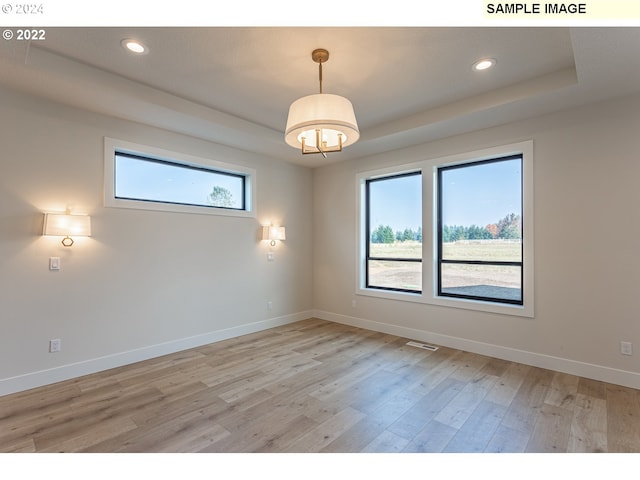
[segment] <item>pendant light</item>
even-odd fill
[[[352,104],[349,100],[341,96],[322,93],[322,64],[329,59],[329,52],[324,49],[317,49],[312,52],[312,60],[319,64],[319,77],[320,93],[303,97],[293,102],[290,107],[285,132],[285,142],[293,147],[300,149],[302,154],[321,154],[326,158],[328,152],[339,152],[343,148],[356,142],[359,138],[359,131]]]

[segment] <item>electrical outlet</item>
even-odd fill
[[[270,310],[272,310],[273,305],[272,301],[268,301],[267,304],[267,308]]]
[[[620,350],[621,354],[626,355],[632,355],[632,343],[630,342],[621,341],[620,344]]]
[[[61,339],[51,339],[49,345],[49,352],[52,353],[60,352],[61,350]]]

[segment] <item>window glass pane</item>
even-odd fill
[[[443,253],[442,258],[448,260],[471,260],[519,262],[522,257],[522,243],[521,239],[489,239],[485,240],[459,240],[442,244],[442,249]]]
[[[518,156],[445,167],[439,169],[439,254],[440,264],[439,295],[473,297],[501,302],[522,303],[522,157]],[[445,261],[468,262],[452,264]],[[511,265],[501,264],[508,261]]]
[[[413,291],[420,292],[422,288],[422,263],[418,262],[370,260],[368,262],[369,282],[368,286],[372,287]]]
[[[454,264],[442,263],[441,268],[441,293],[460,296],[469,296],[510,301],[522,301],[521,266],[461,264]]]
[[[392,243],[372,243],[370,249],[370,257],[375,258],[415,259],[422,259],[422,242],[417,240],[407,240],[405,241],[395,241]]]
[[[115,159],[115,198],[210,207],[215,207],[244,210],[245,186],[244,176],[209,169],[139,157],[125,154],[117,153]]]
[[[522,257],[521,241],[522,235],[522,163],[520,157],[513,159],[479,163],[442,169],[440,182],[442,239],[443,246],[442,259],[466,259],[496,261],[520,261]]]
[[[380,256],[388,258],[422,258],[421,246],[422,242],[422,210],[421,173],[410,174],[372,180],[368,183],[369,193],[368,215],[369,221],[369,242],[370,256],[376,257]]]
[[[367,287],[416,292],[421,292],[422,284],[422,184],[420,172],[415,172],[368,180],[367,185],[367,222],[368,226],[367,263]]]

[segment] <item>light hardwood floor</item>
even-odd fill
[[[308,320],[36,389],[0,398],[0,452],[640,452],[640,394],[637,390],[443,347],[434,352],[405,345],[408,339],[315,319]]]

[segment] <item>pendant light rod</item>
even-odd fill
[[[319,93],[323,94],[322,85],[322,64],[329,59],[329,52],[325,49],[317,49],[312,52],[312,60],[319,64],[319,83],[320,89]]]

